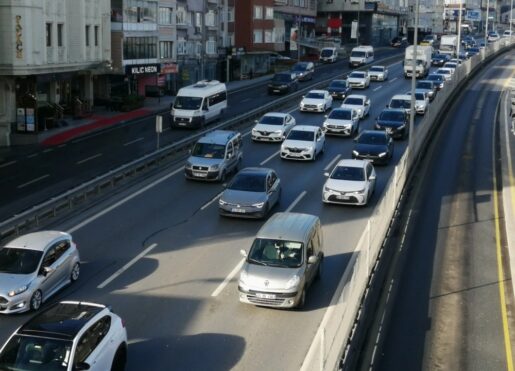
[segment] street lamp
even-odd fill
[[[459,0],[459,7],[458,26],[458,38],[457,53],[456,58],[459,58],[460,54],[461,42],[461,31],[462,13],[462,0]]]
[[[486,20],[485,29],[485,34],[484,39],[485,51],[487,46],[488,29],[489,11],[489,0],[487,0]]]
[[[412,66],[411,93],[410,121],[409,122],[409,133],[408,144],[409,152],[410,164],[413,159],[411,154],[413,153],[414,139],[414,124],[416,111],[415,110],[416,96],[415,98],[416,76],[417,53],[418,35],[419,13],[419,0],[416,0],[415,7],[415,14],[414,37],[413,47]]]

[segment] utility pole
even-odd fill
[[[512,31],[513,15],[513,0],[511,0],[510,15],[510,29],[509,27],[510,35],[510,44],[513,40]]]
[[[411,166],[412,160],[413,162],[412,154],[414,150],[414,124],[416,111],[415,110],[416,96],[415,98],[416,82],[416,72],[418,45],[418,36],[419,14],[419,0],[416,0],[415,7],[415,15],[414,36],[412,66],[411,93],[411,102],[410,113],[408,145],[409,155],[409,159],[408,166]]]
[[[201,78],[199,79],[204,80],[205,78],[205,60],[206,38],[206,26],[205,17],[207,13],[207,0],[202,0],[202,8],[203,8],[201,16],[201,47],[200,60],[201,70],[200,74]]]
[[[489,0],[487,0],[486,18],[485,29],[485,34],[484,38],[485,50],[486,50],[488,40],[487,39],[488,35],[488,31],[489,13]]]
[[[459,0],[459,7],[458,26],[458,38],[457,53],[456,58],[459,58],[461,45],[461,30],[462,12],[462,0]]]

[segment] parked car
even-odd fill
[[[223,192],[219,200],[219,214],[225,216],[233,216],[247,218],[264,218],[280,200],[281,192],[281,183],[279,178],[273,169],[253,167],[240,170],[234,177]]]
[[[352,94],[352,95],[347,96],[343,102],[340,108],[345,108],[354,109],[358,112],[360,120],[369,114],[371,102],[367,96],[363,95]]]
[[[270,81],[267,86],[268,94],[283,94],[292,92],[298,90],[298,81],[295,74],[291,72],[281,72],[275,74]]]
[[[353,71],[347,76],[347,80],[351,88],[368,88],[370,84],[370,78],[367,72],[363,71]]]
[[[451,59],[451,56],[448,54],[434,54],[431,59],[431,65],[436,66],[442,66]]]
[[[122,319],[109,308],[103,305],[93,303],[73,301],[63,301],[54,304],[32,318],[16,330],[7,341],[0,351],[0,370],[56,370],[71,371],[80,370],[101,371],[112,370],[123,371],[127,362],[127,333]]]
[[[292,128],[296,125],[296,121],[294,117],[288,113],[276,112],[269,112],[264,115],[258,120],[255,121],[255,125],[251,132],[253,141],[258,141],[279,142],[283,141],[286,136]]]
[[[348,204],[355,205],[367,205],[375,189],[376,177],[376,172],[371,162],[367,160],[346,159],[339,161],[330,173],[323,173],[328,178],[323,186],[322,199],[324,203]]]
[[[313,77],[315,67],[313,62],[298,62],[291,68],[291,72],[294,73],[296,78],[300,81],[304,81],[311,80]]]
[[[435,98],[438,91],[438,87],[434,81],[425,80],[421,80],[416,82],[416,89],[419,90],[424,90],[427,92],[430,102]]]
[[[373,66],[369,68],[368,73],[369,76],[371,81],[384,81],[388,79],[388,74],[389,72],[387,67],[377,65],[379,66]]]
[[[352,89],[349,84],[347,80],[342,80],[338,79],[336,80],[332,80],[327,89],[333,98],[333,100],[336,99],[342,100],[350,93]]]
[[[321,128],[317,126],[303,125],[296,125],[290,132],[284,142],[282,143],[280,155],[282,159],[309,160],[315,161],[318,155],[323,153],[325,149],[325,136]]]
[[[303,97],[300,103],[300,111],[305,112],[324,112],[331,108],[333,99],[327,90],[311,90]]]
[[[9,314],[31,310],[35,311],[39,310],[42,304],[66,285],[75,281],[79,278],[80,270],[80,259],[78,250],[70,234],[57,231],[39,231],[20,236],[5,244],[0,250],[0,313]]]
[[[388,108],[383,110],[377,118],[374,128],[377,130],[383,130],[393,138],[400,138],[404,139],[408,137],[409,131],[409,117],[404,109],[396,109]]]
[[[360,133],[358,137],[354,141],[354,146],[352,152],[352,159],[365,159],[370,160],[375,164],[387,165],[393,156],[394,146],[393,140],[389,134],[385,131],[369,130],[365,130]]]
[[[337,108],[332,110],[330,114],[326,115],[326,119],[323,124],[323,129],[326,134],[327,135],[331,134],[335,135],[352,136],[358,133],[359,129],[359,122],[360,118],[358,113],[356,110],[349,108]]]
[[[434,82],[439,90],[443,89],[443,88],[445,85],[445,77],[442,75],[431,73],[433,74],[429,74],[426,78],[426,80]]]
[[[416,113],[420,115],[424,115],[426,112],[428,108],[429,104],[429,98],[427,92],[424,90],[420,90],[416,89],[415,92],[415,109]],[[411,91],[410,91],[405,94],[411,96]]]

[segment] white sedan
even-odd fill
[[[388,74],[389,72],[386,66],[373,66],[368,70],[368,74],[369,76],[371,81],[384,81],[388,79]]]
[[[370,99],[363,95],[352,94],[348,96],[342,103],[341,108],[353,109],[357,111],[360,119],[363,118],[369,114],[370,106]]]
[[[317,126],[303,125],[296,125],[290,132],[284,141],[281,146],[280,156],[284,159],[305,160],[316,160],[318,154],[324,153],[325,147],[325,135],[321,128]]]
[[[323,174],[328,177],[323,187],[322,200],[325,203],[347,204],[360,205],[366,205],[374,192],[376,180],[376,173],[372,163],[368,160],[345,159],[338,162],[331,173]]]
[[[428,95],[427,90],[421,89],[416,89],[415,92],[415,110],[417,114],[424,115],[426,112],[429,105],[429,99]],[[408,92],[405,94],[411,96],[411,92]]]
[[[294,117],[287,113],[275,112],[269,112],[260,118],[260,121],[256,120],[256,124],[252,130],[252,141],[259,141],[278,142],[283,141],[292,128],[296,125],[296,121]]]
[[[324,112],[332,107],[333,98],[327,90],[311,90],[305,95],[300,103],[300,111],[315,112]]]
[[[368,88],[370,84],[370,77],[367,72],[363,71],[352,71],[347,77],[348,84],[353,88]]]
[[[443,68],[439,68],[433,73],[443,75],[446,82],[452,79],[452,77],[454,70],[450,68],[445,68],[441,67]]]

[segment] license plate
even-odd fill
[[[281,92],[279,91],[281,90],[275,89],[272,91],[276,93]]]
[[[337,195],[336,198],[340,200],[349,200],[350,198],[349,196],[341,195]]]
[[[256,293],[256,295],[258,298],[267,299],[275,299],[276,297],[276,295],[274,294],[268,294],[260,293]]]
[[[193,172],[193,176],[198,177],[207,177],[207,173],[195,172]]]
[[[386,132],[389,134],[393,133],[393,129],[391,128],[386,128]]]
[[[245,213],[246,211],[245,209],[239,208],[233,208],[230,210],[234,213]]]

